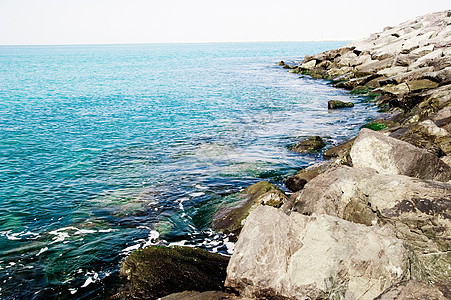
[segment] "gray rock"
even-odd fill
[[[350,154],[354,168],[374,168],[378,173],[404,175],[428,180],[447,181],[451,180],[451,168],[440,160],[437,156],[423,149],[418,148],[408,143],[382,134],[368,129],[362,129],[360,132],[351,149]]]
[[[409,261],[413,259],[412,255],[390,229],[383,227],[368,227],[343,220],[332,216],[322,215],[306,216],[293,212],[289,217],[281,211],[270,207],[259,207],[250,214],[237,243],[228,267],[225,286],[239,291],[241,296],[263,299],[322,299],[326,298],[347,299],[372,299],[395,283],[405,279],[410,279],[410,265]]]
[[[450,291],[451,282],[431,284],[424,282],[414,280],[404,281],[396,284],[385,291],[374,300],[402,300],[427,299],[442,300],[451,299],[451,289]]]
[[[403,239],[415,252],[418,258],[411,268],[417,279],[425,278],[436,281],[450,280],[451,276],[451,271],[448,267],[451,263],[451,242],[449,238],[451,234],[451,183],[446,183],[423,180],[400,175],[391,175],[377,174],[374,169],[364,168],[351,168],[344,166],[331,168],[313,179],[300,192],[293,194],[290,198],[294,211],[305,214],[326,214],[336,216],[352,222],[363,224],[370,226],[378,224],[390,224],[398,237]]]
[[[262,181],[248,187],[241,192],[230,197],[228,202],[224,203],[214,214],[212,223],[213,229],[226,233],[231,233],[238,235],[247,217],[252,210],[261,205],[266,205],[280,208],[287,199],[287,196],[276,186],[266,181]]]

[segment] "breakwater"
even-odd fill
[[[306,57],[300,65],[283,65],[292,72],[315,78],[332,80],[337,88],[343,88],[373,98],[376,104],[387,111],[384,115],[361,130],[357,137],[324,153],[328,161],[301,171],[289,179],[291,188],[295,193],[286,198],[277,188],[266,183],[255,184],[242,192],[237,205],[219,212],[217,225],[229,220],[232,227],[222,226],[225,231],[239,232],[239,237],[228,266],[225,288],[233,294],[215,293],[202,294],[186,292],[173,297],[195,297],[199,299],[250,298],[281,299],[403,299],[429,297],[449,299],[451,207],[450,127],[451,115],[450,79],[451,55],[451,10],[423,16],[384,30],[361,41],[353,42],[343,47]],[[123,273],[130,275],[134,270],[124,267]],[[302,149],[310,144],[304,143],[295,148]]]

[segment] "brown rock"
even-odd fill
[[[299,153],[306,153],[319,150],[323,148],[326,145],[320,136],[313,136],[301,141],[291,148],[292,151]]]
[[[438,83],[432,81],[427,79],[420,79],[422,80],[409,81],[406,83],[409,88],[411,92],[427,89],[429,89],[436,88],[438,85]]]

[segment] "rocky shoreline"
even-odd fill
[[[323,152],[325,161],[300,171],[286,180],[286,185],[293,193],[289,198],[278,188],[264,181],[247,188],[237,196],[237,201],[224,206],[216,214],[212,223],[214,230],[233,233],[238,237],[231,260],[197,249],[186,250],[179,247],[163,249],[153,247],[135,251],[122,265],[121,273],[128,281],[125,289],[116,295],[116,299],[153,299],[173,293],[161,299],[437,299],[451,299],[451,9],[417,18],[337,49],[306,57],[298,67],[278,63],[291,72],[330,81],[333,85],[370,98],[385,111],[379,119],[364,126],[357,137]],[[304,152],[324,147],[320,137],[313,137],[293,147],[293,151]],[[344,103],[328,103],[329,110],[351,105]],[[219,276],[223,272],[227,264],[227,278]]]

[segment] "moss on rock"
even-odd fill
[[[218,254],[214,254],[201,249],[186,247],[171,247],[152,246],[135,251],[121,264],[120,273],[127,281],[125,290],[118,294],[117,298],[130,299],[155,299],[170,294],[190,290],[197,291],[222,290],[224,281],[226,276],[226,270],[229,258]]]

